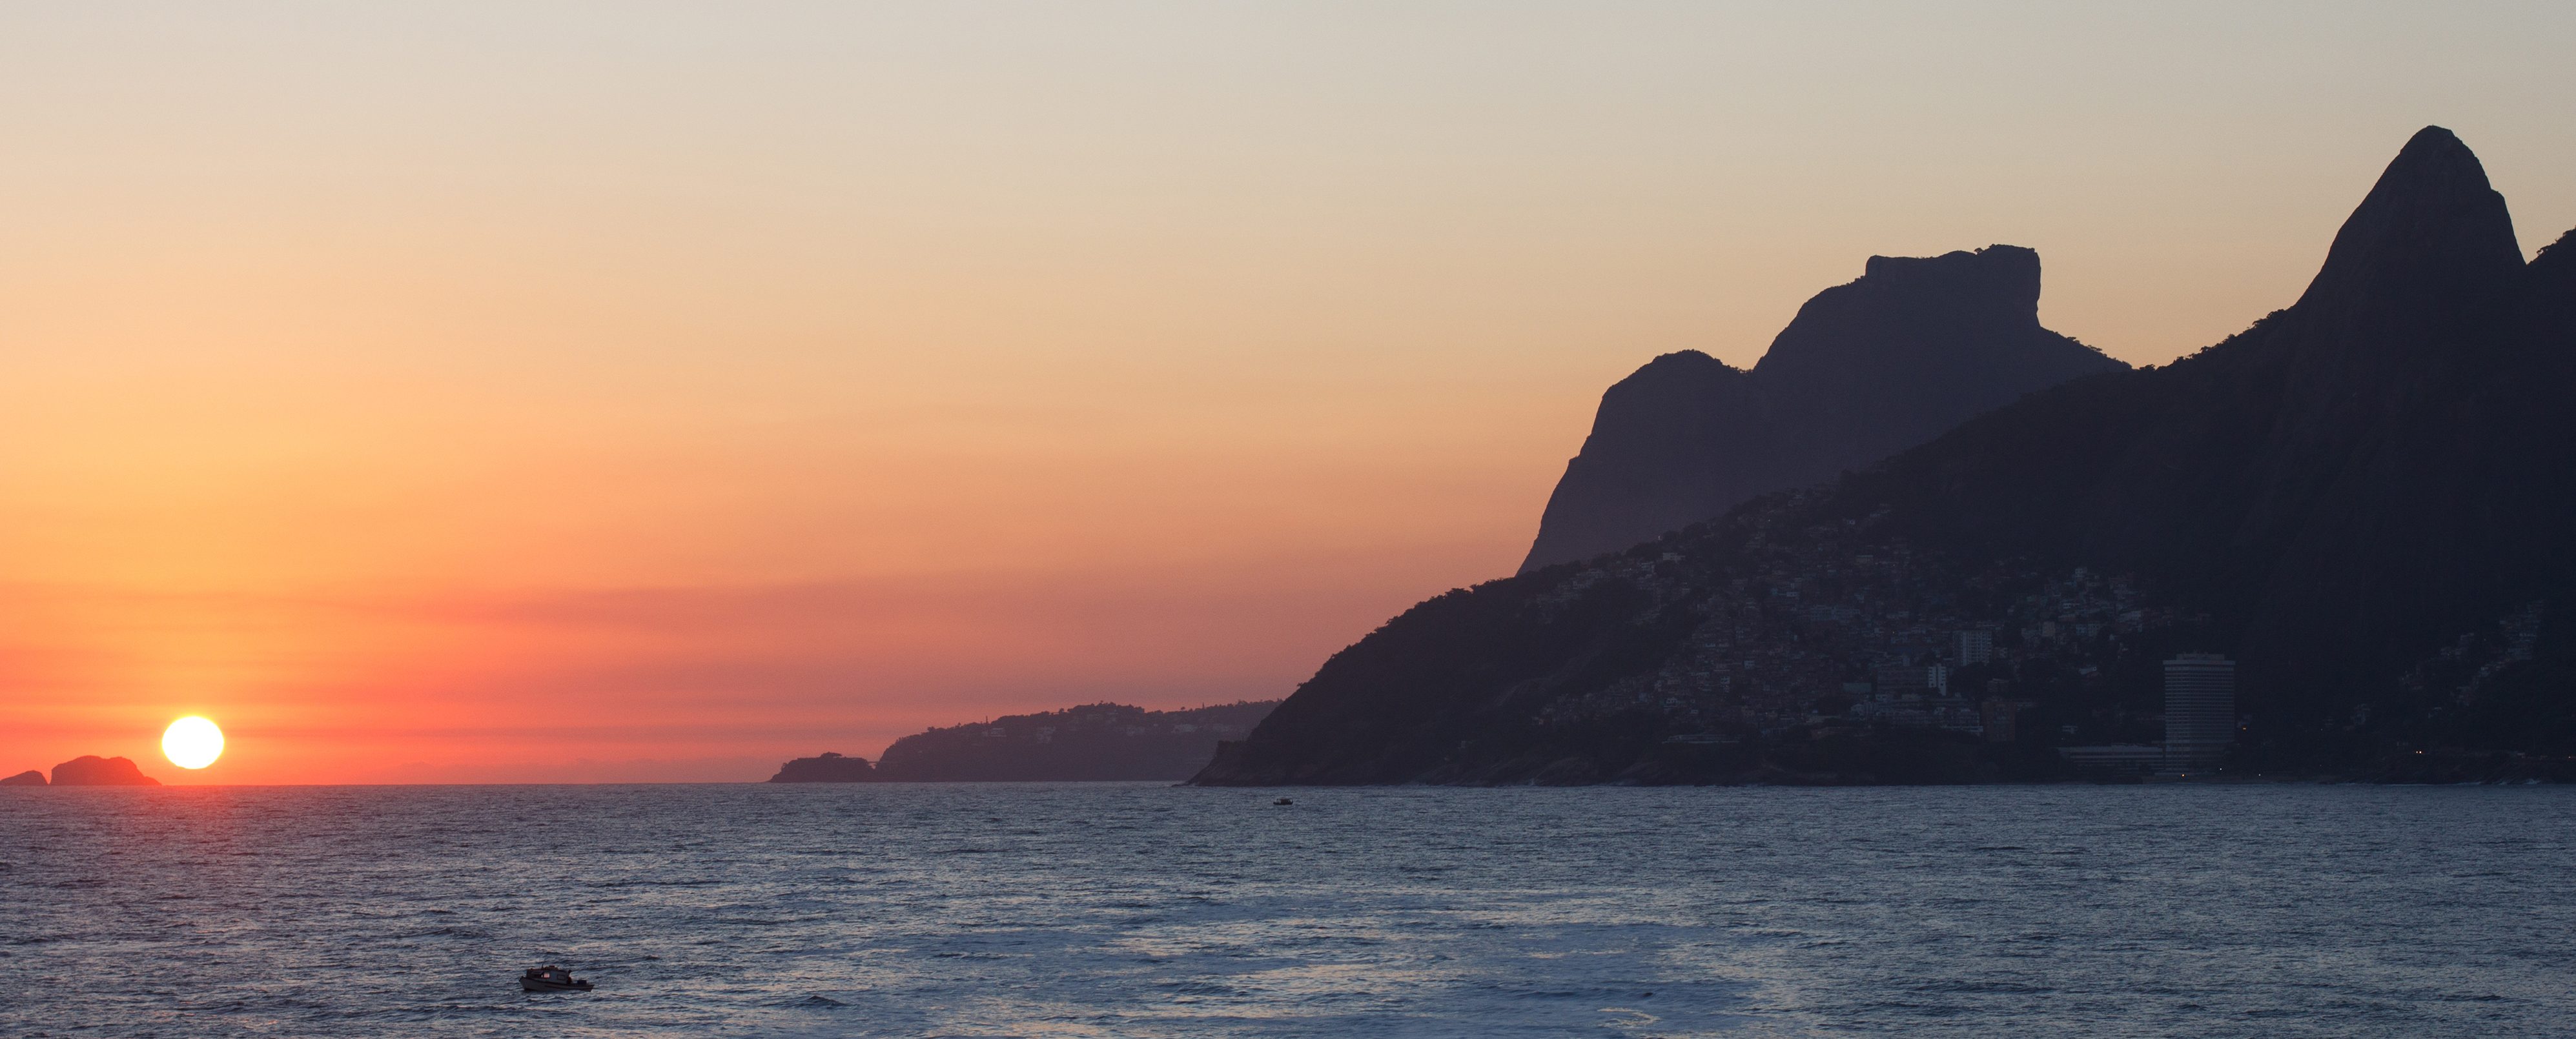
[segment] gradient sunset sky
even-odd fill
[[[2338,224],[2411,132],[2440,123],[2477,148],[2532,249],[2576,223],[2576,4],[1768,5],[1692,4],[486,4],[8,4],[0,14],[0,774],[119,753],[168,782],[762,779],[784,758],[830,750],[866,755],[921,727],[1106,699],[1163,707],[1284,696],[1326,656],[1421,597],[1511,572],[1604,387],[1656,354],[1691,347],[1747,365],[1812,292],[1857,277],[1865,258],[2019,243],[2045,259],[2044,322],[2133,363],[2164,363],[2295,299]],[[212,769],[184,774],[156,752],[162,725],[194,712],[223,723],[231,749]]]

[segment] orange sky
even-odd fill
[[[2079,18],[2045,5],[1745,13],[1660,5],[679,6],[513,5],[10,6],[0,19],[0,533],[0,774],[92,753],[128,755],[170,782],[759,779],[787,755],[866,753],[921,727],[1104,698],[1169,707],[1285,694],[1325,656],[1420,597],[1511,571],[1601,389],[1655,353],[1693,347],[1748,364],[1808,294],[1858,275],[1863,258],[2015,242],[2042,251],[2049,325],[2144,364],[2204,346],[2296,296],[2341,217],[2415,127],[2448,124],[2480,151],[2533,248],[2576,221],[2576,74],[2558,51],[2576,24],[2559,6],[2489,5],[2470,18],[2355,8],[2208,8]],[[157,755],[160,726],[186,712],[222,722],[232,743],[215,768],[184,775]]]

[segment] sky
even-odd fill
[[[2341,220],[2417,127],[2448,125],[2481,154],[2530,252],[2576,224],[2576,5],[1335,3],[565,4],[13,3],[0,10],[0,775],[92,753],[129,756],[167,783],[751,780],[821,750],[867,755],[920,728],[1108,699],[1163,708],[1284,696],[1331,654],[1420,598],[1512,572],[1603,388],[1656,354],[1690,348],[1749,365],[1808,295],[1858,276],[1866,258],[2018,243],[2044,257],[2043,322],[2138,365],[2188,354],[2296,298]],[[160,728],[185,713],[215,718],[231,741],[213,768],[184,773],[157,753]]]

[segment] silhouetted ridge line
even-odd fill
[[[2430,127],[2410,141],[2338,233],[2316,279],[2293,305],[2174,365],[2069,381],[1971,419],[1938,438],[1827,485],[1770,494],[1650,545],[1450,593],[1418,605],[1328,661],[1247,740],[1226,745],[1197,781],[1215,784],[1437,782],[1948,782],[2056,777],[2163,740],[2163,661],[2219,653],[2233,661],[2227,770],[2436,781],[2576,778],[2576,424],[2564,420],[2576,365],[2576,231],[2523,264],[2506,210],[2471,153],[2446,131]]]
[[[2440,127],[2427,127],[2412,137],[2336,234],[2323,265],[2294,308],[2330,309],[2360,317],[2396,316],[2431,322],[2453,318],[2524,266],[2505,199],[2492,188],[2478,159],[2453,133]]]
[[[1106,702],[928,730],[896,740],[875,763],[831,754],[788,762],[770,782],[1180,781],[1189,778],[1209,761],[1219,740],[1243,737],[1279,703],[1261,700],[1164,711]]]
[[[159,781],[142,773],[133,761],[122,756],[105,757],[85,755],[57,765],[52,769],[51,786],[160,786]]]
[[[1713,516],[1758,493],[1815,482],[1926,440],[1971,415],[2071,377],[2123,369],[2124,365],[2040,325],[2035,311],[2040,292],[2040,258],[2030,249],[1999,245],[1927,258],[1870,257],[1861,278],[1813,296],[1749,373],[1692,350],[1659,356],[1605,392],[1592,431],[1552,494],[1522,571],[1614,551]]]

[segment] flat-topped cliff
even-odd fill
[[[1751,370],[1740,370],[1694,350],[1659,356],[1604,392],[1592,430],[1550,497],[1522,572],[1615,551],[1717,515],[1760,493],[1819,482],[1929,440],[1974,415],[2070,379],[2126,369],[2125,365],[2039,324],[2040,258],[2029,248],[1997,245],[1925,258],[1870,257],[1859,280],[1824,290],[1808,301]]]

